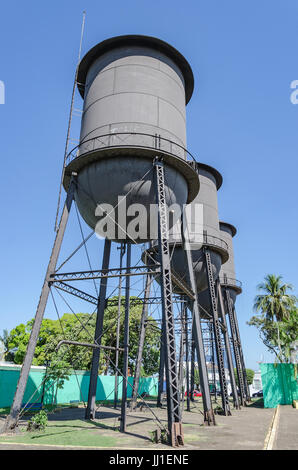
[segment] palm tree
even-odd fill
[[[257,311],[261,311],[265,315],[267,319],[275,321],[281,321],[289,319],[291,309],[295,306],[297,299],[294,295],[289,295],[286,291],[294,289],[291,284],[281,284],[282,276],[276,276],[273,274],[269,274],[264,277],[265,281],[257,286],[257,289],[264,292],[264,294],[260,294],[255,297],[254,310]]]
[[[282,284],[282,276],[276,276],[273,274],[269,274],[264,277],[264,282],[258,285],[256,289],[265,293],[255,296],[254,310],[261,313],[269,321],[276,322],[277,330],[277,340],[280,353],[279,358],[283,357],[280,339],[279,322],[289,320],[292,311],[297,301],[297,297],[293,295],[288,294],[288,291],[293,289],[292,284]]]

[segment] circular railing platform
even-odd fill
[[[172,141],[157,134],[154,135],[145,133],[131,132],[120,132],[118,133],[110,133],[90,138],[81,142],[69,152],[66,158],[66,166],[70,164],[74,159],[92,151],[111,148],[135,148],[154,149],[157,151],[163,152],[180,158],[185,161],[197,161],[192,154],[182,146],[176,142]]]
[[[228,244],[222,239],[216,236],[208,234],[202,233],[204,234],[198,233],[200,234],[195,234],[196,241],[191,241],[187,242],[191,251],[199,250],[205,247],[212,249],[219,252],[222,257],[222,263],[224,263],[228,260],[229,256],[228,254],[229,250]],[[174,245],[181,246],[182,242],[181,239],[173,240],[169,237],[168,243],[173,250]],[[155,249],[158,247],[158,243],[155,239],[151,244],[151,247]]]
[[[234,287],[240,290],[242,290],[242,282],[236,279],[224,276],[220,276],[220,282],[223,287],[227,286],[230,287]]]

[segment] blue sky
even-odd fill
[[[1,53],[0,80],[5,83],[5,104],[0,106],[0,139],[2,174],[0,190],[2,222],[1,239],[1,329],[11,329],[20,322],[25,322],[34,316],[54,236],[53,230],[73,79],[78,52],[82,12],[87,11],[83,52],[108,37],[124,34],[142,34],[156,36],[170,43],[184,55],[192,66],[195,79],[194,95],[187,107],[187,126],[188,148],[198,160],[216,167],[223,175],[223,185],[218,194],[220,218],[235,225],[239,231],[234,240],[237,276],[243,283],[243,294],[237,299],[237,309],[247,366],[256,369],[260,359],[271,362],[273,358],[264,348],[255,329],[246,325],[252,314],[252,307],[257,285],[267,273],[279,274],[297,288],[297,182],[297,148],[298,106],[290,102],[290,83],[298,78],[297,52],[298,48],[298,4],[294,1],[212,1],[190,0],[182,3],[175,0],[152,1],[134,0],[107,2],[83,1],[29,2],[6,2],[1,9],[0,47]],[[74,213],[66,240],[68,254],[80,239],[70,230],[76,222]],[[98,250],[99,264],[101,248],[95,239],[90,246],[93,254]],[[55,318],[52,305],[45,315]],[[76,104],[80,106],[80,97],[76,95]]]

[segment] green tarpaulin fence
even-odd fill
[[[57,397],[55,403],[68,403],[74,401],[88,401],[88,391],[90,376],[88,371],[76,371],[75,374],[70,375],[69,380],[64,382],[63,388],[58,390]],[[12,403],[20,373],[20,366],[14,367],[0,366],[0,407],[9,407]],[[29,400],[33,402],[37,402],[41,400],[43,390],[42,383],[44,376],[45,369],[41,368],[31,368],[24,396],[23,403],[25,403]],[[99,376],[97,384],[96,400],[114,400],[115,376]],[[158,379],[153,377],[141,378],[138,393],[140,394],[145,393],[151,396],[157,396],[158,383]],[[56,387],[49,387],[47,390],[48,385],[46,385],[44,393],[44,404],[51,403],[56,395]],[[122,393],[122,377],[118,377],[118,398],[121,399]],[[131,397],[133,380],[133,377],[129,377],[128,393],[128,397]]]
[[[269,363],[265,364],[260,364],[262,384],[263,388],[264,408],[274,408],[279,404],[283,405],[286,404],[292,404],[293,400],[298,400],[298,369],[297,364],[274,364]]]

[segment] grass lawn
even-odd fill
[[[107,430],[103,433],[103,427],[105,426],[98,423],[87,422],[80,420],[73,420],[69,421],[50,421],[44,431],[31,432],[27,432],[25,427],[21,428],[21,433],[9,436],[7,435],[0,435],[0,443],[8,442],[30,444],[37,444],[44,445],[48,444],[52,445],[77,446],[112,447],[117,445],[121,437],[119,431]]]
[[[48,412],[52,412],[56,410],[57,409],[70,408],[74,408],[78,406],[78,405],[83,403],[70,404],[66,403],[67,404],[55,405],[45,404],[42,409],[46,410]],[[0,416],[3,415],[8,415],[10,412],[11,407],[0,407]],[[29,416],[35,414],[39,412],[39,410],[27,409],[29,410],[21,413],[21,414],[25,416]]]

